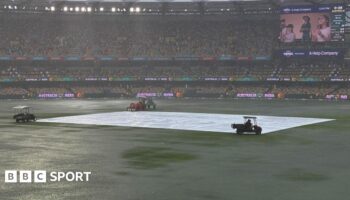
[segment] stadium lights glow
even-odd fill
[[[71,7],[70,6],[69,11],[73,11],[74,9],[75,8]]]
[[[103,12],[104,10],[104,8],[102,7],[100,7],[100,11]]]
[[[11,11],[12,7],[11,4],[10,6],[9,4],[8,9],[10,9]]]
[[[129,11],[131,12],[134,12],[134,8],[132,7],[131,6]]]
[[[141,8],[140,10],[140,7],[136,7],[135,11],[138,12],[140,12]]]
[[[14,6],[14,9],[17,10],[17,6]]]
[[[116,12],[116,8],[114,7],[112,7],[111,10],[112,12]]]
[[[85,7],[81,7],[81,11],[84,12],[86,12],[86,8]]]
[[[91,6],[90,8],[89,6],[87,9],[87,12],[91,12],[92,10]]]
[[[68,11],[68,7],[65,6],[63,9],[64,12],[67,12]]]
[[[80,11],[80,8],[79,7],[75,7],[75,11],[78,12]]]
[[[53,6],[51,6],[51,11],[55,11],[55,7]]]

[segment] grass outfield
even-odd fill
[[[101,200],[149,200],[181,200],[212,199],[276,200],[347,199],[350,195],[350,155],[350,102],[302,101],[223,100],[157,100],[159,111],[193,112],[304,117],[337,119],[329,122],[294,128],[261,136],[241,136],[226,134],[172,130],[101,126],[91,126],[44,123],[15,124],[12,118],[12,106],[25,104],[34,107],[37,117],[42,118],[125,110],[130,100],[30,100],[26,101],[0,101],[0,199],[15,200],[67,199],[84,200],[92,199]],[[92,171],[90,182],[79,183],[61,182],[41,184],[4,184],[4,171],[10,169],[21,170],[73,171]]]

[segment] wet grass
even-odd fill
[[[130,173],[125,171],[118,171],[114,173],[115,175],[122,176],[126,176],[130,175]]]
[[[319,173],[308,171],[302,169],[296,168],[294,168],[286,171],[280,174],[276,175],[278,178],[290,181],[302,181],[300,182],[307,181],[323,181],[328,179],[330,178],[323,173]]]
[[[122,157],[126,160],[128,164],[131,168],[142,169],[150,169],[162,167],[166,166],[172,163],[176,163],[188,161],[193,160],[197,158],[195,155],[170,148],[160,147],[147,147],[143,146],[141,147],[135,147],[126,151],[122,153]]]

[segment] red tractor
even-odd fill
[[[141,97],[139,98],[139,102],[133,103],[130,104],[128,108],[127,106],[127,111],[141,111],[150,110],[154,110],[156,109],[156,105],[151,98]]]

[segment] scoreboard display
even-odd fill
[[[346,8],[345,4],[334,4],[332,5],[310,6],[301,6],[283,7],[281,8],[280,23],[280,33],[279,38],[281,42],[286,43],[292,43],[297,41],[306,42],[341,42],[345,41]]]
[[[339,5],[337,6],[333,6],[331,12],[330,17],[331,15],[331,41],[345,41],[345,17],[346,7],[343,5]]]

